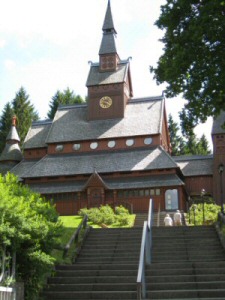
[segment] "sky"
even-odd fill
[[[98,53],[102,37],[102,28],[108,0],[19,0],[0,0],[0,115],[6,103],[12,101],[22,85],[25,89],[31,102],[39,114],[40,118],[45,120],[49,107],[49,103],[57,90],[63,91],[68,88],[83,97],[87,95],[86,82],[90,66],[88,61],[98,62]],[[158,86],[149,71],[149,65],[156,66],[157,60],[163,52],[163,45],[159,40],[164,34],[154,24],[160,13],[160,7],[166,0],[111,0],[111,5],[114,23],[117,34],[116,42],[118,54],[122,60],[132,56],[131,65],[131,72],[134,97],[158,96],[162,94],[165,85]],[[183,108],[184,100],[180,97],[173,99],[166,99],[167,114],[171,113],[175,121],[179,122],[178,112]],[[195,132],[199,137],[205,132],[211,148],[211,131],[212,121],[210,120],[205,124],[199,125]]]

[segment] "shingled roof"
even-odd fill
[[[159,97],[146,98],[140,99],[136,99],[129,101],[125,111],[125,118],[117,119],[101,120],[87,121],[87,105],[77,105],[69,107],[63,107],[58,109],[46,140],[46,143],[55,143],[88,140],[94,140],[110,138],[116,138],[143,135],[150,135],[159,134],[161,131],[163,111],[164,111],[164,102],[161,96]],[[27,145],[37,145],[39,142],[39,136],[36,142],[35,127],[32,127],[26,142],[25,146],[27,149]]]
[[[118,178],[104,179],[104,182],[107,183],[107,188],[120,190],[121,189],[127,189],[154,188],[176,186],[180,186],[184,185],[183,181],[175,174],[171,175],[149,176],[134,177],[128,178],[120,177]],[[72,181],[60,182],[56,184],[51,182],[47,183],[36,183],[30,184],[30,188],[34,191],[45,195],[49,194],[64,193],[70,193],[74,192],[83,191],[86,185],[86,181],[82,180],[76,180]]]
[[[192,155],[194,156],[184,156],[172,157],[180,168],[184,176],[205,176],[207,175],[211,176],[213,173],[213,157],[212,155],[204,156],[196,156]]]
[[[21,152],[20,148],[18,144],[6,144],[4,149],[0,157],[0,161],[16,161],[18,162],[22,160],[23,158],[23,156]]]
[[[99,65],[99,63],[92,63],[90,69],[88,77],[86,84],[87,87],[99,85],[122,83],[126,82],[126,79],[128,74],[129,64],[130,64],[128,59],[124,61],[120,61],[117,66],[117,69],[113,71],[104,72],[100,72]]]
[[[47,147],[46,143],[46,139],[52,123],[52,121],[49,120],[45,121],[33,122],[33,123],[28,132],[24,142],[24,149],[40,148]]]
[[[222,126],[225,122],[225,110],[224,112],[220,112],[222,113],[214,120],[212,130],[212,134],[216,134],[225,133],[225,129],[223,128],[222,127]]]
[[[57,176],[64,176],[84,174],[92,174],[94,169],[100,174],[102,173],[119,172],[136,171],[177,168],[176,164],[168,154],[162,147],[156,147],[158,148],[144,149],[123,150],[112,152],[100,152],[84,154],[52,155],[47,155],[37,163],[30,167],[28,166],[26,171],[24,171],[23,164],[27,164],[27,161],[21,162],[20,167],[23,170],[21,175],[17,168],[17,175],[24,178],[46,177]]]

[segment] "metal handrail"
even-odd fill
[[[151,198],[149,204],[148,221],[144,222],[142,234],[142,239],[140,253],[139,263],[137,279],[137,299],[140,300],[146,298],[146,289],[145,270],[145,266],[151,264],[151,257],[152,237],[152,231],[153,211],[153,201]]]
[[[161,206],[159,202],[157,217],[157,227],[161,226],[160,225],[160,220]]]
[[[79,236],[82,228],[85,229],[87,225],[88,219],[88,217],[89,216],[85,215],[82,220],[78,227],[74,233],[71,237],[69,241],[65,247],[64,246],[63,257],[64,258],[66,257],[71,246],[73,242],[77,242],[79,240]]]

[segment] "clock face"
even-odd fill
[[[101,98],[99,102],[100,106],[103,108],[109,108],[112,104],[112,100],[109,96],[105,96]]]

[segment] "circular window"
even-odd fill
[[[77,151],[80,150],[81,146],[80,144],[74,144],[73,146],[73,150]]]
[[[57,145],[55,149],[56,152],[62,152],[64,147],[62,146],[64,145]]]
[[[127,147],[128,146],[132,146],[134,143],[134,139],[127,139],[126,142]]]
[[[149,138],[145,138],[144,141],[145,146],[146,145],[150,145],[152,143],[152,139],[150,136]]]
[[[94,142],[90,144],[90,148],[94,150],[95,149],[98,147],[98,143],[96,142]]]
[[[116,143],[114,140],[108,142],[108,147],[111,148],[115,147]]]

